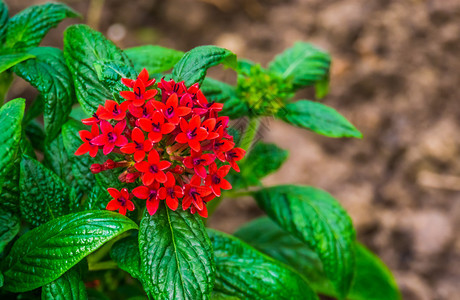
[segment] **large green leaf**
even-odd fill
[[[30,53],[23,53],[5,54],[1,54],[0,52],[0,73],[1,73],[10,68],[22,62],[31,58],[34,58],[34,55]]]
[[[208,229],[214,250],[217,271],[214,291],[224,295],[241,299],[318,299],[316,295],[302,276],[289,267],[259,252],[250,246],[238,239],[229,235],[213,230]]]
[[[68,215],[51,221],[26,233],[17,240],[10,253],[4,261],[1,268],[5,279],[4,289],[13,292],[22,292],[34,289],[49,283],[57,279],[86,256],[114,237],[130,229],[137,229],[137,225],[125,216],[109,211],[87,211]]]
[[[116,242],[112,247],[110,253],[111,258],[118,264],[118,267],[127,272],[134,278],[142,280],[140,264],[140,256],[139,249],[138,238],[134,236],[128,237]]]
[[[293,103],[289,103],[282,109],[278,112],[277,117],[293,125],[310,130],[316,133],[330,137],[351,137],[362,138],[362,134],[344,117],[341,115],[334,109],[323,104],[307,100],[300,100]]]
[[[51,170],[69,186],[74,186],[75,180],[72,170],[72,162],[66,150],[64,145],[64,141],[62,135],[57,136],[52,142],[45,145],[44,154],[44,165],[48,167]]]
[[[78,271],[74,269],[70,269],[56,280],[44,286],[43,285],[41,299],[44,300],[84,300],[88,299],[84,283],[81,279]]]
[[[63,125],[62,130],[62,134],[63,138],[64,146],[67,152],[67,156],[72,163],[72,171],[75,178],[78,184],[84,192],[90,192],[94,186],[96,182],[95,176],[90,171],[90,166],[95,162],[93,158],[87,155],[76,156],[74,153],[83,142],[79,136],[79,130],[90,130],[90,127],[84,125],[76,120],[70,119],[67,123]]]
[[[186,86],[189,86],[195,83],[201,84],[206,75],[208,69],[211,67],[222,63],[226,66],[236,68],[237,64],[236,59],[236,55],[230,51],[216,46],[199,46],[187,52],[174,67],[172,73],[173,78],[177,81],[185,81]]]
[[[33,120],[25,126],[25,130],[24,134],[27,139],[23,137],[21,141],[21,146],[25,146],[29,147],[25,141],[29,142],[30,146],[32,149],[31,153],[25,153],[34,158],[35,154],[33,150],[35,149],[41,152],[44,151],[46,135],[44,131],[43,124],[37,120]],[[26,148],[25,148],[27,150],[31,150]]]
[[[44,110],[44,101],[45,103],[44,97],[40,94],[39,93],[32,103],[28,108],[23,119],[23,125],[27,125],[28,124],[33,120],[42,114]]]
[[[50,142],[57,136],[62,126],[66,121],[71,110],[74,96],[72,77],[65,63],[64,58],[60,49],[49,47],[38,47],[28,51],[37,58],[28,60],[15,66],[14,70],[17,75],[21,77],[35,87],[41,94],[44,100],[44,121],[47,138]]]
[[[325,78],[328,74],[331,60],[329,54],[315,47],[308,43],[302,42],[297,42],[293,47],[286,50],[282,53],[276,56],[274,60],[270,63],[269,68],[270,70],[278,72],[285,78],[292,78],[295,87],[309,86]]]
[[[212,246],[200,217],[196,214],[192,215],[189,211],[184,211],[179,208],[173,212],[161,202],[158,211],[151,217],[146,210],[140,225],[139,242],[141,265],[141,275],[147,294],[156,299],[207,299],[212,291],[214,283],[214,273],[215,269]]]
[[[182,51],[180,51],[155,45],[147,45],[125,49],[124,51],[133,63],[135,68],[138,73],[145,67],[150,74],[165,72],[173,68],[176,63],[181,59],[184,54]]]
[[[261,184],[259,180],[271,173],[279,169],[288,156],[288,151],[280,148],[274,144],[270,144],[261,142],[258,142],[254,147],[239,165],[242,172],[235,174],[232,182],[233,188],[246,187],[259,185]]]
[[[259,190],[254,195],[260,207],[277,223],[284,229],[303,241],[317,253],[323,264],[325,273],[341,297],[345,297],[349,290],[354,274],[354,250],[353,245],[355,238],[355,232],[350,218],[346,212],[332,196],[324,191],[312,187],[302,186],[284,185],[286,186],[276,186]]]
[[[21,50],[25,50],[39,45],[43,38],[51,28],[55,27],[64,19],[68,17],[77,17],[80,15],[64,4],[58,3],[48,3],[43,5],[31,6],[27,8],[11,18],[8,25],[5,44],[5,47],[9,48],[13,48],[17,51]]]
[[[9,19],[9,15],[8,8],[4,1],[2,0],[0,0],[0,45],[2,45],[4,41],[6,34]]]
[[[121,81],[122,78],[136,79],[137,75],[138,75],[131,65],[128,65],[121,62],[105,61],[98,61],[94,63],[94,67],[99,80],[112,94],[112,98],[118,100],[119,103],[125,100],[118,94],[122,91],[129,90]]]
[[[68,186],[55,174],[42,165],[41,163],[27,156],[23,156],[20,168],[20,205],[21,215],[34,226],[39,226],[51,220],[64,215],[69,212],[70,191]]]
[[[9,165],[5,174],[8,174],[8,176],[5,176],[1,189],[0,202],[0,207],[4,209],[19,214],[19,196],[20,198],[19,187],[20,160],[20,157],[16,157],[13,163]]]
[[[0,108],[0,124],[4,124],[0,134],[0,183],[3,183],[4,179],[7,174],[6,171],[8,171],[16,156],[21,138],[21,124],[24,113],[25,105],[25,99],[20,98],[7,102],[4,106]]]
[[[0,253],[2,253],[6,245],[19,233],[20,227],[20,221],[18,217],[14,214],[4,209],[0,208]]]
[[[234,235],[253,246],[258,250],[276,259],[293,267],[306,277],[314,289],[319,293],[335,297],[339,297],[328,281],[324,273],[321,261],[316,253],[305,244],[281,228],[267,217],[263,217],[255,220],[245,225],[236,232]],[[385,265],[373,254],[362,245],[356,242],[354,246],[355,248],[356,263],[355,274],[351,288],[349,293],[346,299],[353,300],[365,300],[369,299],[378,300],[396,300],[401,298],[395,281],[391,273]]]
[[[131,64],[128,58],[120,49],[98,32],[85,25],[74,25],[67,28],[64,34],[64,56],[73,78],[77,98],[82,107],[89,116],[95,113],[99,105],[104,105],[106,99],[112,98],[110,92],[99,80],[93,64],[98,61],[110,61],[123,63],[127,65]]]
[[[220,81],[210,78],[205,78],[202,83],[201,88],[204,94],[207,98],[209,102],[217,102],[225,104],[222,111],[222,115],[228,116],[232,119],[238,118],[248,114],[248,107],[246,103],[238,98],[235,87]]]

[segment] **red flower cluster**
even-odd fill
[[[196,212],[203,217],[207,217],[206,203],[221,195],[221,190],[228,190],[232,188],[230,183],[224,178],[232,168],[239,172],[239,168],[236,162],[242,159],[245,154],[243,149],[234,147],[233,137],[227,133],[229,118],[224,116],[219,117],[218,112],[222,110],[223,104],[213,102],[209,103],[197,83],[187,88],[183,82],[167,81],[163,79],[156,85],[154,79],[150,80],[145,68],[135,80],[123,78],[122,83],[130,89],[119,93],[125,100],[120,104],[112,100],[107,100],[104,106],[100,106],[92,117],[81,121],[85,124],[91,126],[91,131],[79,131],[83,143],[74,154],[81,155],[89,152],[90,156],[95,157],[100,148],[105,156],[112,152],[122,154],[124,158],[116,162],[110,159],[103,164],[92,164],[91,171],[95,173],[116,168],[124,168],[119,177],[120,182],[141,184],[130,192],[125,188],[120,191],[110,187],[108,191],[113,198],[107,205],[108,210],[118,210],[122,214],[135,209],[131,200],[133,196],[146,201],[146,208],[151,215],[155,214],[161,200],[165,200],[168,207],[172,210],[177,210],[181,197],[183,210],[190,209],[192,215]]]

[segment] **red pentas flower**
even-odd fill
[[[180,208],[207,218],[208,214],[206,204],[222,194],[222,190],[231,189],[231,185],[225,178],[232,167],[239,172],[237,162],[244,157],[245,151],[235,147],[233,137],[227,132],[229,117],[218,115],[222,108],[222,104],[208,101],[196,83],[187,88],[183,82],[167,81],[162,79],[157,85],[154,79],[149,79],[148,73],[144,68],[137,78],[123,78],[122,83],[126,86],[126,90],[119,93],[125,99],[119,103],[113,100],[107,100],[104,106],[100,106],[91,118],[81,120],[84,124],[92,126],[90,131],[84,130],[79,132],[83,143],[76,151],[76,156],[88,153],[94,158],[100,148],[104,156],[113,153],[103,164],[93,163],[90,170],[92,173],[107,172],[120,169],[118,180],[124,183],[132,183],[137,185],[130,194],[127,188],[117,189],[111,188],[107,190],[113,198],[107,205],[108,210],[118,210],[123,214],[135,207],[131,200],[133,196],[144,201],[147,211],[152,215],[156,213],[164,201],[166,209],[176,210]]]

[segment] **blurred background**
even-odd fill
[[[379,255],[394,273],[405,300],[459,299],[460,293],[460,129],[460,1],[456,0],[267,0],[177,0],[161,1],[61,0],[83,15],[83,20],[67,20],[49,33],[41,45],[62,47],[62,32],[70,24],[83,22],[100,31],[122,48],[147,44],[154,44],[186,51],[198,45],[213,44],[230,49],[240,57],[250,59],[265,65],[276,55],[298,40],[310,42],[331,52],[332,60],[330,94],[322,101],[345,115],[365,135],[362,140],[330,139],[272,120],[266,120],[262,138],[289,150],[290,157],[281,170],[264,181],[266,185],[289,183],[310,185],[324,189],[337,198],[349,212],[357,229],[358,239]],[[227,199],[209,221],[210,226],[231,233],[242,224],[263,214],[251,199]],[[26,83],[17,78],[8,98],[20,96],[33,99],[36,92]],[[46,1],[6,0],[12,15],[30,5]],[[208,74],[234,84],[237,78],[233,72],[215,69]],[[299,98],[312,98],[312,91],[301,91]]]

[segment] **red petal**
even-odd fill
[[[221,178],[220,187],[221,188],[225,190],[229,190],[232,189],[232,185],[226,180],[227,179]]]
[[[190,157],[186,157],[183,161],[183,163],[185,166],[186,167],[191,169],[194,168],[193,161],[192,162],[192,157],[188,156]]]
[[[220,167],[218,171],[217,170],[217,174],[222,178],[225,177],[228,173],[230,171],[231,167],[230,165],[226,165],[221,167]]]
[[[80,132],[79,130],[79,135],[82,141],[84,142],[88,142],[87,138],[88,139],[91,140],[93,137],[92,133],[86,130],[81,130]]]
[[[183,210],[187,210],[190,206],[192,202],[192,197],[188,196],[184,197],[184,198],[182,202],[182,208]]]
[[[194,138],[198,141],[200,141],[205,140],[208,135],[208,131],[207,133],[206,129],[199,127],[201,128],[198,128],[196,132],[196,137]]]
[[[136,162],[135,167],[138,171],[143,172],[148,172],[148,170],[150,166],[150,164],[148,162],[144,161],[143,162],[137,163]]]
[[[204,205],[202,210],[198,210],[198,213],[201,217],[206,218],[208,217],[208,211],[206,205]]]
[[[138,162],[142,161],[145,157],[145,151],[135,151],[134,154],[134,159],[137,163]]]
[[[166,107],[173,106],[171,107],[176,108],[178,105],[178,101],[177,94],[175,93],[173,93],[168,99],[166,102]]]
[[[115,126],[113,130],[114,133],[118,135],[120,135],[124,130],[126,126],[126,120],[121,120],[123,121],[118,122]]]
[[[127,154],[132,154],[136,152],[136,145],[133,143],[129,143],[125,145],[126,146],[121,147],[120,151]]]
[[[82,155],[90,151],[91,150],[91,146],[87,142],[83,144],[76,150],[77,151],[73,154],[78,155]]]
[[[133,92],[129,91],[121,91],[120,94],[121,97],[129,101],[133,101],[137,99],[135,94]]]
[[[189,130],[189,125],[186,120],[182,118],[180,121],[180,127],[183,132],[187,132],[188,128]]]
[[[188,143],[191,148],[195,151],[200,151],[201,147],[199,142],[196,140],[188,140]],[[177,138],[176,136],[176,140],[177,142]]]
[[[148,172],[144,173],[144,174],[142,178],[143,184],[147,186],[152,184],[154,182],[155,178],[154,174],[150,173],[151,172]]]
[[[204,166],[200,165],[201,166],[196,166],[194,169],[196,174],[200,177],[204,179],[206,176],[207,175],[206,170]]]
[[[94,158],[94,156],[95,158],[98,152],[98,147],[96,146],[92,146],[89,152],[89,155]]]
[[[170,172],[167,172],[166,174],[167,180],[164,184],[165,187],[174,187],[175,183],[175,179],[174,175]]]
[[[119,204],[118,200],[115,199],[110,201],[109,202],[106,207],[107,210],[111,210],[112,211],[117,210],[120,206],[120,202]]]
[[[158,209],[160,200],[156,198],[157,199],[150,200],[146,202],[146,206],[147,210],[148,211],[150,215],[154,215]]]
[[[126,208],[130,211],[132,211],[136,208],[135,207],[132,201],[128,200],[127,200],[126,204]]]
[[[169,196],[167,196],[166,199],[166,203],[171,210],[175,211],[178,207],[178,205],[179,203],[177,198],[173,198]]]
[[[151,120],[144,118],[138,119],[139,125],[142,129],[143,130],[147,132],[151,132],[152,130],[152,124]]]
[[[102,133],[112,132],[113,130],[113,129],[112,125],[108,122],[104,120],[101,120],[100,124]]]
[[[199,116],[195,116],[190,120],[189,125],[189,127],[190,129],[199,128],[201,123],[200,117]]]
[[[168,123],[166,123],[161,126],[161,133],[163,134],[167,134],[171,132],[175,129],[176,126],[174,124]]]
[[[122,197],[123,197],[128,200],[129,200],[130,196],[130,195],[127,189],[125,188],[123,188],[120,193]]]
[[[171,166],[171,163],[167,161],[160,161],[157,165],[160,170],[163,170]]]
[[[139,143],[144,142],[145,138],[143,133],[142,130],[137,127],[135,127],[132,132],[131,136],[132,140]]]
[[[134,195],[136,197],[140,199],[147,199],[149,195],[149,189],[147,187],[143,186],[140,186],[133,189],[132,192]]]
[[[148,139],[154,143],[156,143],[160,142],[163,136],[163,134],[162,133],[154,132],[150,132],[148,135]]]
[[[108,141],[107,136],[106,134],[102,134],[96,137],[91,140],[91,143],[95,145],[101,146],[105,145]]]
[[[178,116],[184,116],[191,112],[191,108],[183,106],[179,107],[175,109],[175,114]]]
[[[158,182],[162,183],[166,182],[167,178],[164,172],[162,171],[158,171],[158,172],[155,177],[155,178]]]
[[[181,132],[183,133],[180,133],[176,136],[175,141],[179,143],[184,144],[188,142],[188,139],[185,133]]]
[[[160,158],[158,152],[154,149],[150,151],[148,157],[148,162],[151,164],[157,164],[159,162]]]
[[[184,192],[182,188],[178,186],[175,186],[174,189],[174,193],[177,198],[181,198],[184,194]]]
[[[157,94],[157,90],[154,89],[146,91],[144,95],[144,99],[147,100],[151,99]]]
[[[103,150],[103,154],[105,155],[109,155],[107,154],[111,153],[114,148],[115,144],[112,143],[104,145]]]
[[[121,194],[117,189],[113,188],[108,188],[107,190],[110,195],[114,198],[116,199],[120,197],[121,195]]]
[[[121,147],[127,144],[128,143],[128,139],[125,136],[121,135],[119,135],[115,143],[116,146]]]
[[[149,78],[149,75],[147,70],[145,69],[147,68],[143,68],[141,72],[139,74],[137,78],[143,81],[143,82],[147,82]]]
[[[93,126],[92,124],[91,131],[92,137],[94,137],[98,135],[99,135],[99,128],[95,123]]]

